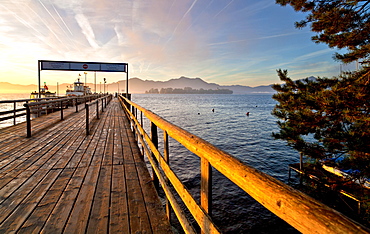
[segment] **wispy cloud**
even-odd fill
[[[279,7],[269,0],[254,1],[250,0],[240,1],[231,0],[227,1],[171,0],[156,1],[152,0],[112,0],[108,1],[98,0],[85,1],[77,0],[21,0],[17,1],[3,0],[0,4],[0,57],[3,61],[0,65],[4,72],[17,79],[28,79],[27,83],[33,83],[37,71],[30,72],[35,66],[37,59],[128,62],[130,67],[130,77],[134,76],[146,79],[161,80],[182,76],[199,77],[220,83],[236,84],[236,82],[247,85],[270,82],[275,79],[277,66],[284,66],[290,69],[298,69],[306,66],[301,75],[322,71],[329,75],[328,67],[332,64],[328,61],[333,51],[322,47],[306,46],[313,44],[309,39],[306,31],[298,31],[292,27],[296,15],[292,9],[291,23],[287,19],[287,8]],[[109,74],[111,78],[120,79],[120,74]],[[75,76],[71,72],[65,76]],[[53,79],[54,75],[50,75],[48,79]],[[28,73],[21,73],[27,69]],[[304,36],[307,40],[303,41]]]

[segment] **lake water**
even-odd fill
[[[288,183],[288,164],[299,162],[299,154],[287,146],[285,142],[273,139],[271,134],[278,131],[277,119],[270,114],[276,103],[270,95],[198,95],[192,94],[186,95],[164,94],[132,94],[132,101],[153,112],[170,122],[200,137],[236,157],[247,164],[284,182]],[[212,216],[218,226],[222,227],[222,231],[228,233],[292,233],[296,231],[263,207],[226,178],[214,170],[213,175],[213,211]],[[179,177],[197,199],[199,196],[200,182],[199,165],[200,159],[175,142],[170,140],[170,165]],[[149,123],[143,123],[148,127]],[[245,114],[249,111],[249,116]]]

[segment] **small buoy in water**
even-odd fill
[[[249,116],[249,112],[247,112],[246,115]]]
[[[197,114],[200,115],[200,113]]]
[[[214,112],[214,109],[212,109],[212,112]]]

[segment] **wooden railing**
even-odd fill
[[[63,110],[71,106],[76,106],[76,112],[78,112],[78,105],[82,103],[86,103],[101,97],[102,95],[98,94],[96,95],[92,95],[80,97],[75,97],[61,98],[47,101],[43,100],[39,101],[33,101],[37,99],[31,99],[32,102],[28,102],[24,104],[26,111],[27,134],[27,138],[32,136],[31,127],[31,121],[32,115],[36,116],[40,116],[40,114],[47,114],[56,111],[60,111],[60,120],[64,120],[64,114]]]
[[[4,111],[0,111],[0,116],[4,116],[5,117],[0,117],[0,122],[5,121],[11,119],[13,119],[13,124],[14,126],[17,122],[16,123],[16,118],[27,115],[26,114],[26,109],[23,105],[23,103],[28,103],[31,101],[42,101],[53,100],[61,98],[62,97],[51,97],[47,98],[43,98],[29,99],[7,100],[2,100],[1,99],[0,104],[13,104],[12,107],[14,108],[8,108],[8,110]],[[21,105],[16,105],[19,104]]]
[[[368,229],[352,220],[301,192],[294,189],[274,178],[245,164],[236,158],[198,137],[168,122],[160,117],[125,98],[120,95],[119,99],[131,123],[134,133],[142,145],[144,153],[148,158],[153,169],[153,176],[154,184],[160,182],[168,201],[166,208],[167,212],[173,210],[186,233],[195,233],[194,229],[187,218],[176,199],[176,195],[172,191],[171,187],[173,187],[196,221],[201,229],[202,233],[219,233],[219,229],[215,225],[210,218],[212,199],[211,167],[215,168],[261,204],[299,231],[306,233],[369,233]],[[196,201],[171,168],[169,164],[169,147],[168,140],[169,136],[184,146],[190,151],[201,158],[200,167],[201,181],[200,202]],[[143,129],[142,122],[137,120],[137,110],[141,112],[141,120],[145,116],[150,122],[150,135]],[[163,156],[158,149],[158,133],[157,128],[163,129],[163,137],[164,151]]]
[[[86,117],[86,135],[89,135],[90,133],[90,123],[94,118],[99,119],[100,119],[100,115],[99,117],[100,112],[104,112],[104,108],[108,105],[112,98],[112,95],[106,95],[106,96],[99,98],[89,103],[86,103],[85,105]],[[95,105],[95,111],[90,111],[91,108],[90,107],[92,106]]]

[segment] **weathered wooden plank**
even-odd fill
[[[33,171],[37,170],[37,168],[48,168],[47,166],[50,165],[49,167],[50,168],[59,161],[60,157],[65,159],[65,152],[69,147],[65,145],[67,141],[60,136],[58,136],[55,143],[48,143],[48,147],[41,148],[37,151],[30,154],[38,156],[34,157],[30,156],[28,158],[26,154],[26,156],[19,159],[20,164],[15,165],[17,169],[10,172],[8,168],[3,169],[0,173],[8,172],[1,177],[0,184],[4,185],[7,181],[11,181],[20,185],[30,176]],[[11,185],[6,185],[0,189],[0,194],[2,195],[2,199],[6,198],[6,194],[13,192],[17,187],[10,184]]]
[[[142,187],[144,203],[147,208],[148,215],[153,233],[171,233],[171,231],[168,219],[166,217],[165,212],[162,205],[157,193],[155,187],[139,149],[134,138],[134,136],[129,129],[129,125],[127,121],[124,121],[127,134],[134,159],[139,178],[140,186]]]
[[[102,129],[102,133],[98,136],[99,138],[91,163],[89,167],[85,178],[80,190],[75,204],[66,224],[65,232],[84,232],[87,226],[90,212],[97,183],[103,157],[104,149],[103,144],[107,138],[107,133],[106,129]]]
[[[92,232],[102,233],[107,232],[108,228],[109,218],[110,200],[111,188],[111,183],[112,165],[108,165],[106,166],[102,165],[100,169],[99,176],[95,193],[93,200],[92,208],[90,214],[87,230],[88,233],[94,233]]]
[[[73,169],[64,169],[60,175],[56,179],[55,183],[51,187],[46,193],[43,198],[35,208],[27,219],[25,223],[23,224],[19,230],[19,233],[39,233],[46,222],[51,212],[60,198],[61,195],[66,185],[70,179],[73,173]]]
[[[127,135],[123,135],[123,145],[125,161],[124,163],[125,167],[125,173],[127,188],[127,193],[129,208],[130,224],[131,232],[133,233],[142,232],[142,230],[151,230],[151,226],[150,226],[148,214],[146,213],[146,209],[144,205],[145,204],[144,199],[141,192],[140,184],[135,166],[135,162],[132,153],[131,147]]]
[[[76,168],[75,172],[74,174],[62,195],[58,203],[55,207],[48,221],[43,229],[43,231],[51,233],[60,232],[63,230],[68,219],[71,211],[74,208],[77,196],[79,195],[81,186],[84,182],[89,183],[93,183],[87,180],[92,176],[91,172],[87,177],[87,172],[93,158],[96,160],[93,156],[97,146],[98,146],[98,142],[95,135],[100,135],[102,131],[100,131],[85,138],[85,141],[81,144],[79,148],[74,155],[75,159],[79,158],[73,164]],[[67,167],[71,167],[73,165],[68,164]]]
[[[124,174],[124,167],[121,163],[121,165],[113,165],[112,183],[111,196],[111,205],[110,214],[109,233],[129,233],[130,229],[128,209],[128,200],[127,195],[126,184]]]
[[[33,188],[31,193],[27,195],[23,201],[17,207],[0,225],[0,233],[11,232],[16,232],[21,226],[25,222],[29,215],[37,205],[44,195],[49,188],[60,173],[60,170],[51,170],[46,176]],[[6,213],[1,212],[2,216]]]
[[[26,139],[19,135],[14,135],[6,139],[17,139],[23,144],[18,146],[10,141],[0,141],[0,164],[4,165],[0,170],[0,181],[5,186],[0,192],[0,214],[1,232],[9,232],[16,229],[19,233],[40,232],[52,233],[89,232],[134,233],[138,232],[147,233],[165,233],[170,227],[159,229],[153,216],[157,215],[156,211],[149,211],[156,207],[161,209],[161,204],[152,203],[158,198],[154,190],[150,192],[141,191],[151,187],[151,182],[146,185],[148,181],[146,172],[145,178],[137,174],[146,168],[139,155],[134,157],[132,153],[137,153],[135,143],[130,141],[123,121],[126,117],[118,103],[114,103],[100,115],[100,120],[93,123],[89,137],[84,135],[84,122],[83,113],[77,113],[35,134],[30,139]],[[10,146],[3,151],[2,143],[7,142]],[[34,126],[43,128],[41,122]],[[12,156],[12,160],[5,161]],[[0,131],[0,134],[8,134]],[[167,230],[162,232],[155,230]],[[45,119],[46,124],[50,123]]]

